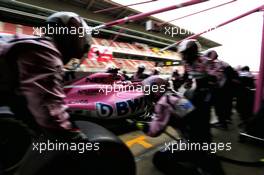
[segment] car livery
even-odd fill
[[[116,119],[133,117],[142,115],[146,110],[146,99],[143,91],[133,87],[137,87],[141,86],[140,83],[134,83],[123,81],[122,76],[118,74],[102,73],[96,73],[89,76],[83,78],[71,84],[64,87],[64,90],[66,94],[65,102],[69,108],[69,112],[76,115],[81,115],[89,120],[89,118],[104,119]]]

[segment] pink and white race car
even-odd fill
[[[65,103],[68,105],[70,113],[76,116],[81,116],[83,120],[96,119],[102,119],[106,120],[127,118],[136,117],[142,116],[145,112],[147,108],[147,103],[143,90],[144,92],[143,86],[139,83],[132,83],[128,81],[123,81],[123,77],[119,74],[103,73],[96,73],[89,76],[83,78],[71,84],[64,87],[66,95]]]

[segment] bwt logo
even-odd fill
[[[96,109],[98,116],[100,116],[104,118],[107,118],[112,116],[115,114],[118,116],[122,116],[126,115],[130,113],[135,113],[135,112],[140,110],[143,109],[146,103],[146,101],[145,97],[140,97],[142,98],[139,98],[132,100],[123,101],[115,103],[114,107],[108,104],[102,103],[100,102],[96,103]]]

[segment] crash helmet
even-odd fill
[[[173,68],[172,73],[172,77],[179,77],[180,76],[178,68]]]
[[[207,50],[204,54],[205,57],[207,57],[212,60],[216,60],[218,57],[218,55],[216,51],[214,50]]]
[[[156,75],[157,75],[161,72],[161,68],[159,67],[155,67],[153,70],[153,74]]]
[[[143,73],[145,70],[145,65],[141,63],[139,65],[138,63],[137,69],[137,73]]]
[[[118,73],[119,68],[114,64],[108,64],[106,67],[106,73]]]
[[[172,72],[178,72],[179,71],[177,67],[173,67]]]
[[[145,65],[141,63],[142,64],[138,64],[138,67],[137,65],[138,69],[145,69]]]
[[[201,47],[198,41],[194,39],[188,39],[190,40],[185,40],[180,43],[177,48],[177,50],[180,54],[181,52],[182,60],[188,62],[186,63],[191,63],[196,60],[199,56],[199,55],[201,48]]]
[[[163,94],[167,91],[168,85],[169,85],[168,80],[165,79],[158,75],[154,75],[152,76],[151,76],[142,81],[142,85],[144,86],[144,90],[145,94],[155,101],[155,102],[159,100]]]
[[[189,40],[185,40],[180,43],[177,48],[177,51],[181,53],[183,53],[190,50],[198,52],[200,52],[201,48],[201,46],[199,42],[197,40],[193,39],[187,39]]]
[[[46,21],[46,27],[44,33],[47,36],[52,38],[56,45],[58,49],[62,54],[62,55],[66,61],[70,60],[71,58],[75,58],[79,59],[82,58],[85,53],[87,53],[90,47],[91,43],[91,29],[86,23],[83,18],[78,15],[78,14],[71,12],[67,12],[61,11],[63,12],[57,12],[48,17]]]
[[[162,69],[159,67],[155,67],[154,70],[160,72],[161,72]]]

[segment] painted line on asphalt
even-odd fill
[[[130,148],[135,145],[140,145],[147,149],[151,148],[152,146],[153,148],[153,145],[146,141],[146,137],[144,135],[140,135],[142,136],[139,136],[135,138],[125,142],[128,147]]]

